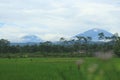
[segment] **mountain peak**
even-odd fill
[[[88,30],[88,31],[93,31],[93,32],[109,32],[103,29],[100,29],[100,28],[93,28],[93,29]],[[87,31],[86,31],[87,32]],[[110,33],[110,32],[109,33]]]
[[[91,29],[95,32],[97,32],[102,29],[95,28]]]
[[[98,34],[102,32],[103,32],[105,36],[111,37],[113,34],[105,30],[97,28],[92,28],[94,29],[91,29],[80,34],[76,35],[77,36],[78,36],[91,37],[93,41],[98,41],[99,39],[98,38]]]

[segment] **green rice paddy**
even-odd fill
[[[80,66],[79,67],[77,63],[76,65],[76,61],[82,59],[80,58],[17,58],[11,59],[4,58],[0,59],[0,80],[120,80],[120,59],[118,58],[114,58],[110,60],[102,60],[94,58],[83,58],[84,62],[80,64]]]

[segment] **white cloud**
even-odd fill
[[[74,35],[82,32],[89,29],[94,28],[96,27],[105,29],[110,31],[114,33],[117,32],[120,34],[119,30],[119,26],[120,20],[119,22],[120,15],[119,17],[120,10],[120,6],[117,4],[120,4],[120,1],[118,0],[73,0],[13,0],[0,0],[0,23],[4,23],[6,25],[0,25],[0,38],[6,38],[12,41],[14,41],[17,39],[19,40],[21,36],[29,34],[35,34],[37,35],[44,40],[58,40],[58,38],[62,36],[65,37],[70,37]]]

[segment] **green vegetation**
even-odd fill
[[[55,43],[48,41],[32,45],[22,45],[24,46],[16,45],[10,45],[10,42],[4,39],[1,39],[0,42],[0,57],[9,57],[10,59],[11,55],[14,55],[14,57],[23,57],[24,55],[28,55],[29,58],[29,56],[32,57],[46,57],[50,56],[57,57],[57,56],[62,57],[81,57],[79,56],[83,57],[84,56],[89,57],[93,57],[94,55],[94,53],[101,51],[101,52],[114,51],[114,54],[118,56],[120,56],[120,37],[118,35],[114,35],[110,37],[105,36],[104,33],[99,33],[98,36],[99,39],[105,41],[103,42],[92,42],[92,38],[88,36],[89,37],[77,36],[76,35],[76,39],[68,40],[66,40],[66,39],[62,37],[61,39],[60,37],[60,41]],[[108,40],[109,40],[109,42],[104,42]]]
[[[12,59],[2,58],[4,59],[0,59],[0,80],[119,80],[120,78],[120,59],[116,58],[115,58],[108,60],[93,58],[86,58],[82,59],[78,58],[20,58]]]
[[[62,37],[58,43],[53,43],[49,41],[48,41],[33,45],[22,45],[24,46],[18,45],[11,45],[9,41],[4,39],[0,39],[0,80],[119,80],[120,78],[120,59],[116,57],[120,57],[120,38],[118,35],[114,35],[111,37],[106,37],[103,33],[99,33],[98,35],[99,39],[105,41],[103,42],[96,43],[91,41],[93,39],[90,37],[76,36],[76,39],[70,40],[66,40],[66,39]],[[104,42],[108,39],[111,40],[108,42]]]
[[[114,46],[114,51],[116,55],[120,57],[120,38],[117,38],[116,42]]]

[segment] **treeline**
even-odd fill
[[[0,40],[0,56],[3,57],[3,55],[8,55],[9,53],[9,55],[13,54],[14,55],[19,54],[19,56],[23,55],[25,56],[26,54],[32,57],[33,56],[44,56],[42,57],[47,56],[64,56],[68,57],[71,56],[69,57],[80,56],[94,56],[94,53],[100,51],[104,52],[109,51],[114,51],[114,53],[118,56],[120,56],[120,37],[115,35],[114,35],[110,37],[108,37],[104,36],[104,33],[99,33],[98,36],[99,39],[104,41],[102,42],[92,42],[92,38],[90,37],[76,36],[76,38],[71,40],[67,40],[64,38],[60,38],[60,41],[58,42],[54,42],[56,43],[48,41],[37,44],[31,45],[26,45],[22,46],[18,45],[10,45],[10,41],[3,39]],[[107,42],[104,42],[108,40],[111,40]]]

